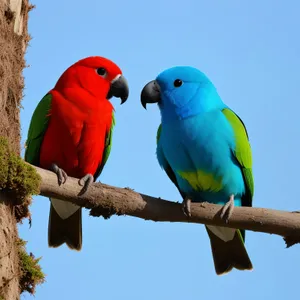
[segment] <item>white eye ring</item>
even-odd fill
[[[101,67],[96,69],[96,73],[102,77],[104,77],[104,79],[107,75],[107,72],[105,68]]]

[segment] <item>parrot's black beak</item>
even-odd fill
[[[160,102],[161,97],[160,96],[160,88],[158,84],[154,79],[153,81],[152,81],[145,85],[141,93],[141,102],[142,106],[146,109],[147,102],[148,103],[156,103]]]
[[[112,81],[110,89],[107,95],[107,99],[109,99],[113,97],[121,98],[121,104],[125,103],[129,95],[129,89],[127,81],[121,74],[119,77]]]

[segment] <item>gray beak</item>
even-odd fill
[[[142,106],[146,109],[147,102],[148,103],[156,103],[160,102],[161,97],[160,96],[160,88],[157,82],[157,81],[154,80],[145,85],[141,93],[141,102]]]
[[[109,99],[113,97],[121,98],[121,104],[125,103],[129,95],[129,89],[128,84],[126,78],[121,75],[119,78],[112,83],[109,91],[107,95],[107,99]]]

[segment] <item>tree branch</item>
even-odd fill
[[[210,225],[217,225],[226,227],[237,228],[279,235],[283,237],[288,247],[300,242],[300,213],[296,212],[289,212],[270,209],[247,207],[235,207],[232,216],[227,224],[218,217],[222,206],[208,203],[192,203],[191,208],[192,214],[191,218],[186,217],[182,212],[180,204],[138,193],[128,188],[120,188],[98,183],[93,184],[84,195],[80,196],[81,187],[78,183],[78,179],[69,177],[65,184],[58,186],[56,175],[52,172],[36,167],[35,168],[42,179],[40,190],[40,195],[48,197],[52,197],[67,201],[89,209],[92,216],[102,216],[107,219],[112,215],[128,215],[148,220],[164,222],[183,222],[200,223]]]

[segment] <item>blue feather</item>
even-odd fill
[[[228,200],[231,194],[235,194],[235,205],[241,206],[241,195],[245,192],[245,188],[242,173],[233,156],[231,151],[234,147],[234,137],[232,128],[224,116],[220,111],[213,111],[211,112],[180,120],[175,120],[172,122],[162,123],[162,130],[158,145],[158,154],[163,149],[164,156],[175,173],[180,189],[191,197],[194,202],[204,201],[221,204],[225,204]],[[216,180],[221,179],[222,189],[216,192],[207,190],[195,189],[187,179],[183,178],[181,174],[184,172],[196,173],[200,170],[207,174],[211,174]],[[199,186],[206,186],[206,182],[201,182],[201,178],[199,178]]]
[[[182,191],[191,197],[193,201],[206,201],[214,203],[225,204],[228,200],[231,194],[235,194],[235,204],[241,206],[241,196],[245,191],[245,187],[242,173],[232,153],[235,148],[234,131],[222,112],[226,106],[221,99],[211,81],[200,71],[191,67],[175,67],[162,72],[156,79],[161,89],[161,101],[159,105],[162,118],[162,130],[157,152],[159,161],[163,164],[161,151],[176,175],[179,187]],[[177,78],[183,81],[182,87],[176,88],[173,83]]]
[[[159,163],[179,190],[183,198],[189,197],[193,202],[207,202],[225,205],[233,194],[235,206],[241,206],[243,197],[247,190],[244,180],[241,164],[234,155],[237,148],[236,141],[236,134],[229,120],[224,114],[224,110],[228,107],[224,104],[211,81],[200,71],[191,67],[174,67],[163,72],[156,78],[155,99],[159,99],[159,106],[161,114],[161,129],[158,140],[157,149],[157,156]],[[244,233],[238,230],[224,227],[206,226],[209,235],[217,274],[223,274],[230,271],[234,267],[241,269],[252,269],[252,264],[243,243]],[[250,149],[246,149],[242,156],[248,157]]]

